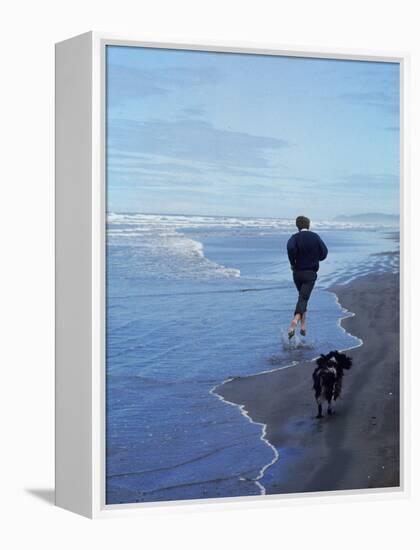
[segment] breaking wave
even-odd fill
[[[173,217],[136,214],[116,214],[110,213],[108,217],[107,238],[108,246],[130,247],[130,262],[127,264],[133,273],[140,267],[143,276],[148,275],[154,278],[177,279],[184,278],[240,278],[240,270],[233,267],[228,267],[212,261],[205,257],[202,243],[193,239],[181,232],[182,228],[193,227],[182,220],[185,217],[177,217],[174,221]]]

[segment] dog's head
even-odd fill
[[[352,365],[352,358],[343,353],[339,352],[337,350],[333,351],[332,351],[326,356],[331,364],[341,369],[350,369]]]
[[[316,361],[317,366],[320,368],[325,368],[329,366],[329,362],[330,358],[329,359],[328,355],[321,354],[319,358]]]
[[[329,373],[340,378],[343,376],[343,369],[350,369],[352,365],[352,359],[345,354],[334,350],[336,351],[331,351],[327,354],[321,354],[319,358],[316,361],[317,366],[314,372],[314,377],[319,376],[323,376],[327,373]]]

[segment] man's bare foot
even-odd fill
[[[291,324],[288,331],[288,336],[290,340],[293,336],[294,336],[295,332],[298,322],[296,319],[293,319],[291,322]]]

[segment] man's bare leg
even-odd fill
[[[305,336],[306,334],[306,313],[307,312],[303,313],[301,320],[301,326],[300,331],[302,336]]]
[[[289,339],[293,337],[297,326],[299,321],[301,320],[301,314],[295,314],[295,315],[291,322],[288,332]]]

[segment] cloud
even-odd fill
[[[287,175],[279,173],[268,173],[265,170],[260,172],[245,170],[238,169],[232,168],[234,169],[229,170],[229,174],[236,176],[269,180],[284,181],[288,181],[298,183],[316,183],[319,181],[318,179],[299,176]]]
[[[398,187],[399,183],[399,175],[391,174],[380,174],[352,174],[344,176],[343,175],[341,179],[342,183],[360,187],[373,187],[394,186]]]
[[[219,72],[213,67],[170,67],[154,69],[142,69],[110,64],[107,73],[107,95],[108,101],[111,106],[119,105],[125,101],[159,95],[163,96],[168,94],[172,89],[186,88],[203,85],[212,84],[219,82],[220,78]]]
[[[269,163],[264,153],[269,150],[277,152],[289,146],[289,142],[282,139],[251,134],[246,132],[234,131],[218,128],[207,122],[200,120],[188,120],[165,121],[156,119],[141,121],[119,119],[109,121],[108,144],[109,148],[123,152],[165,156],[177,161],[204,163],[206,169],[211,168],[221,170],[228,170],[236,168],[269,168]]]
[[[155,172],[171,174],[177,173],[186,174],[184,173],[194,174],[198,174],[202,173],[202,170],[196,167],[182,163],[164,162],[145,162],[134,159],[128,159],[125,157],[119,158],[121,159],[116,158],[109,160],[108,167],[116,171],[122,171],[128,173],[146,173]]]
[[[399,132],[400,130],[400,126],[398,125],[391,125],[393,126],[389,126],[385,127],[385,130],[391,132]]]
[[[369,194],[384,199],[384,193],[392,197],[393,193],[398,193],[400,180],[399,175],[381,173],[371,174],[355,173],[341,176],[332,181],[322,183],[322,191],[327,192],[332,196],[356,196],[360,197]]]
[[[200,107],[193,107],[191,108],[186,108],[182,109],[182,113],[187,116],[190,117],[194,117],[201,116],[205,113],[204,108]]]
[[[398,95],[381,91],[369,91],[367,92],[357,92],[343,93],[338,95],[339,99],[350,102],[354,104],[378,108],[390,114],[399,114],[399,99]]]

